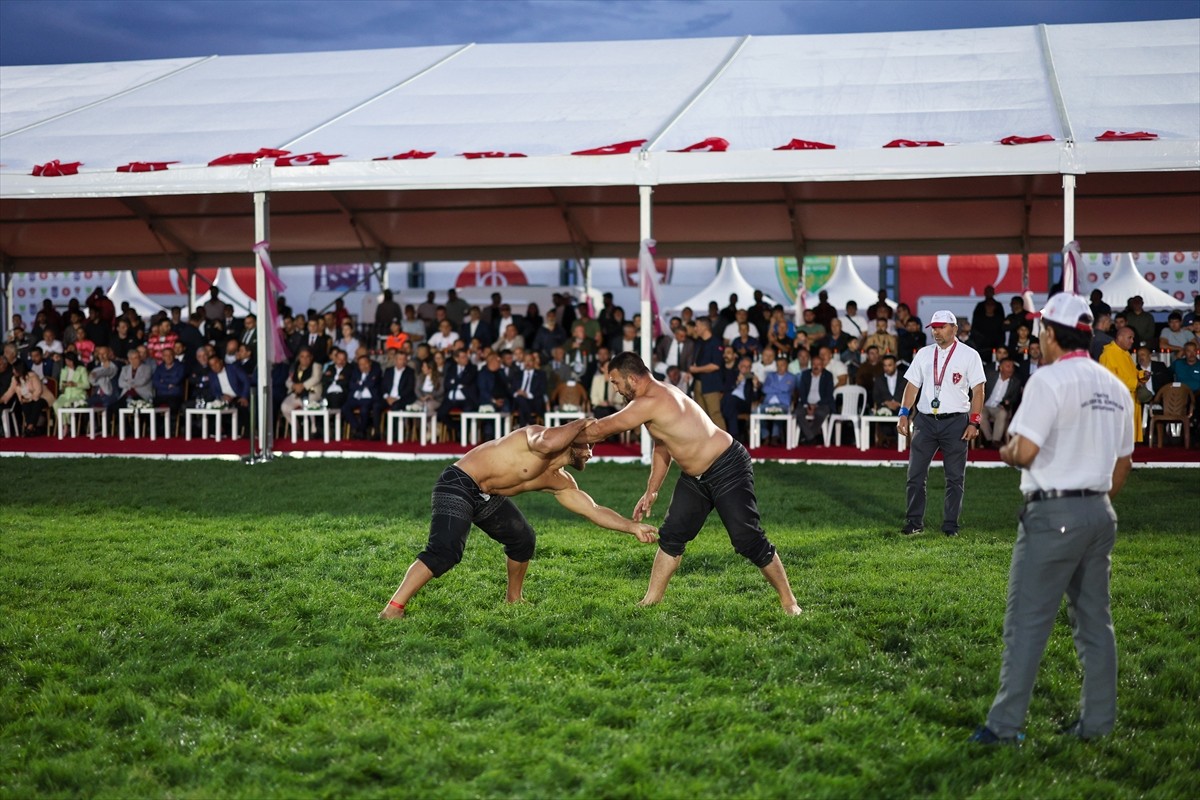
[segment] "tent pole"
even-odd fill
[[[652,341],[650,341],[652,329],[651,322],[651,304],[649,299],[642,299],[640,303],[641,324],[640,329],[640,356],[648,367],[651,363]],[[640,213],[639,240],[639,253],[642,241],[652,238],[652,204],[651,200],[652,186],[639,186]],[[646,427],[641,426],[641,455],[643,464],[649,464],[652,450],[650,437]],[[639,282],[647,278],[639,275]]]
[[[0,273],[3,278],[3,317],[0,317],[0,328],[6,339],[12,332],[11,324],[15,309],[14,302],[13,279],[13,273],[5,271]]]
[[[1076,176],[1072,174],[1064,174],[1063,179],[1064,201],[1064,238],[1063,242],[1064,246],[1076,240],[1075,231],[1075,200]]]
[[[196,271],[194,266],[189,265],[187,269],[188,303],[188,316],[196,310],[197,298],[197,294]]]
[[[273,364],[270,344],[278,322],[273,309],[268,308],[265,271],[262,259],[255,253],[255,281],[259,334],[257,338],[257,378],[258,402],[256,412],[256,420],[258,440],[258,459],[269,460],[272,456],[272,443],[270,419],[270,412],[273,407],[270,396],[270,380]],[[264,192],[255,192],[254,197],[255,225],[255,242],[269,242],[269,195]]]

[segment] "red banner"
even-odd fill
[[[901,256],[899,260],[900,288],[900,301],[906,303],[916,313],[919,298],[926,296],[966,296],[974,294],[982,298],[986,286],[992,285],[1002,303],[1007,304],[1007,298],[1022,293],[1022,263],[1020,254],[1004,255]],[[1048,255],[1032,253],[1029,257],[1029,285],[1035,292],[1045,292],[1048,286]]]

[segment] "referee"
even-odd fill
[[[986,720],[969,739],[987,745],[1019,743],[1037,672],[1064,593],[1068,600],[1068,614],[1084,675],[1079,717],[1061,731],[1085,740],[1103,736],[1112,731],[1116,714],[1117,658],[1109,595],[1110,559],[1118,522],[1109,500],[1121,489],[1131,468],[1133,445],[1130,392],[1109,372],[1089,358],[1092,316],[1088,303],[1077,295],[1059,294],[1051,298],[1041,313],[1043,328],[1040,337],[1044,361],[1052,366],[1036,371],[1025,387],[1023,401],[1010,427],[1013,438],[1000,450],[1003,461],[1022,470],[1020,487],[1025,497],[1012,557],[1004,624],[1000,687]]]
[[[927,476],[933,456],[940,449],[943,455],[946,484],[942,530],[946,536],[957,536],[964,493],[968,443],[978,436],[983,405],[985,376],[978,351],[957,341],[957,319],[951,311],[942,310],[934,313],[929,325],[935,342],[917,351],[904,377],[908,382],[899,411],[898,434],[907,437],[912,426],[907,484],[907,520],[900,533],[907,536],[923,533]],[[909,420],[916,401],[915,420]]]

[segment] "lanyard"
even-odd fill
[[[1059,357],[1058,361],[1063,361],[1074,358],[1081,358],[1090,357],[1089,353],[1084,350],[1075,350]]]
[[[938,370],[938,358],[940,350],[935,344],[934,361],[934,369],[933,373],[935,390],[940,393],[940,389],[945,376],[945,372],[955,352],[958,343],[956,339],[950,350],[946,361],[943,365],[940,372]]]

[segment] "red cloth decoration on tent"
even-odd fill
[[[428,159],[435,155],[436,151],[425,152],[413,149],[404,153],[401,153],[386,157],[379,157],[372,159],[376,161],[397,160]]]
[[[471,159],[508,158],[523,158],[528,156],[521,153],[506,153],[499,151],[482,151],[478,152],[470,152],[458,154],[466,159]]]
[[[639,139],[588,149],[572,152],[571,155],[582,156],[627,154],[645,144],[649,140],[643,139]]]
[[[328,165],[334,159],[342,157],[342,154],[324,154],[318,151],[310,153],[290,155],[286,155],[276,158],[274,166],[281,167],[306,166],[321,166]]]
[[[56,177],[74,175],[78,173],[78,167],[82,165],[82,162],[62,162],[56,159],[41,165],[34,165],[32,172],[32,176],[49,177]]]
[[[1095,141],[1145,141],[1154,140],[1159,138],[1157,134],[1142,131],[1136,132],[1119,132],[1110,130],[1101,135],[1095,137]]]
[[[999,143],[1003,145],[1018,145],[1043,142],[1049,142],[1054,141],[1054,138],[1048,134],[1044,134],[1035,137],[1009,136],[1001,139]]]
[[[944,146],[944,143],[937,141],[918,141],[901,139],[897,139],[885,144],[883,148],[908,148],[931,147],[937,147]]]
[[[777,151],[802,150],[829,149],[836,149],[835,145],[815,141],[811,141],[793,138],[788,143],[773,149]]]
[[[670,151],[673,152],[726,152],[730,144],[726,139],[718,137],[710,137],[682,149]]]
[[[178,163],[178,161],[169,161],[165,162],[132,162],[116,168],[116,172],[134,173],[164,171],[168,169],[168,165]]]
[[[276,158],[288,155],[291,151],[267,148],[260,148],[256,153],[233,153],[222,156],[209,162],[207,166],[224,166],[249,165],[261,158]]]

